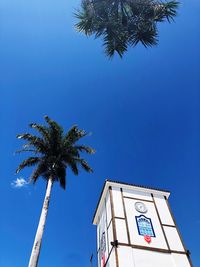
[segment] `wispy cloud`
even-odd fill
[[[17,178],[17,179],[12,181],[11,184],[12,187],[15,188],[20,188],[25,187],[28,183],[25,179],[21,177],[22,178]]]

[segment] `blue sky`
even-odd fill
[[[200,228],[200,178],[200,94],[199,90],[200,80],[199,72],[200,66],[199,49],[200,45],[199,14],[200,4],[198,0],[183,0],[176,23],[160,25],[160,41],[157,47],[148,50],[140,46],[129,50],[122,61],[117,56],[111,61],[104,56],[100,40],[93,40],[75,32],[74,27],[75,22],[72,14],[80,1],[14,0],[2,0],[0,15],[0,74],[0,111],[1,133],[0,145],[1,149],[0,188],[1,217],[0,224],[1,243],[0,248],[0,267],[27,266],[45,192],[45,183],[41,180],[34,186],[26,186],[20,189],[11,187],[12,181],[21,177],[27,180],[32,171],[27,169],[18,176],[13,173],[23,157],[12,155],[20,146],[21,142],[15,138],[16,134],[28,131],[28,123],[33,122],[43,123],[43,116],[47,114],[64,126],[66,130],[75,124],[93,134],[85,139],[85,143],[94,147],[98,152],[88,159],[94,170],[94,174],[87,174],[82,171],[77,178],[68,171],[66,192],[59,188],[58,183],[54,185],[40,259],[40,266],[57,267],[84,267],[88,266],[91,253],[96,250],[96,230],[92,223],[93,215],[105,178],[127,182],[163,188],[171,190],[170,202],[187,247],[191,250],[194,266],[198,266],[200,262],[199,248]]]

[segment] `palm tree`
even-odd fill
[[[177,14],[179,3],[175,0],[167,2],[163,2],[160,0],[82,0],[81,9],[76,12],[75,15],[79,22],[75,26],[78,31],[82,32],[88,36],[94,35],[95,38],[102,37],[106,55],[112,57],[116,51],[121,58],[129,46],[135,46],[139,43],[146,47],[153,46],[158,43],[158,31],[157,26],[158,22],[162,22],[166,21],[171,22]]]
[[[39,125],[31,122],[30,127],[38,131],[38,135],[34,135],[27,133],[17,135],[17,139],[23,139],[27,141],[22,150],[16,152],[31,152],[34,156],[29,157],[20,164],[16,171],[18,174],[23,168],[27,167],[36,166],[30,178],[30,182],[35,183],[39,177],[43,177],[47,184],[46,192],[41,214],[29,263],[29,267],[37,267],[40,252],[42,239],[49,205],[51,190],[54,182],[59,182],[60,185],[64,190],[66,186],[66,169],[69,167],[76,176],[79,172],[78,167],[81,166],[86,172],[92,172],[92,170],[86,161],[80,157],[80,152],[85,152],[91,154],[95,153],[93,149],[87,146],[77,144],[77,141],[88,134],[83,130],[79,130],[77,126],[73,126],[65,135],[61,126],[47,116],[44,116],[48,126]]]

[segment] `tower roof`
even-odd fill
[[[94,214],[93,220],[93,224],[96,224],[97,222],[98,217],[105,198],[106,196],[106,194],[110,186],[113,187],[119,187],[123,189],[134,190],[136,190],[142,192],[158,194],[164,196],[168,199],[170,194],[170,191],[167,190],[150,187],[127,183],[124,182],[114,181],[107,179],[104,184],[99,200]]]

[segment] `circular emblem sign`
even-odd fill
[[[147,208],[144,203],[140,202],[136,202],[135,204],[135,208],[138,212],[142,213],[146,213],[147,212]]]

